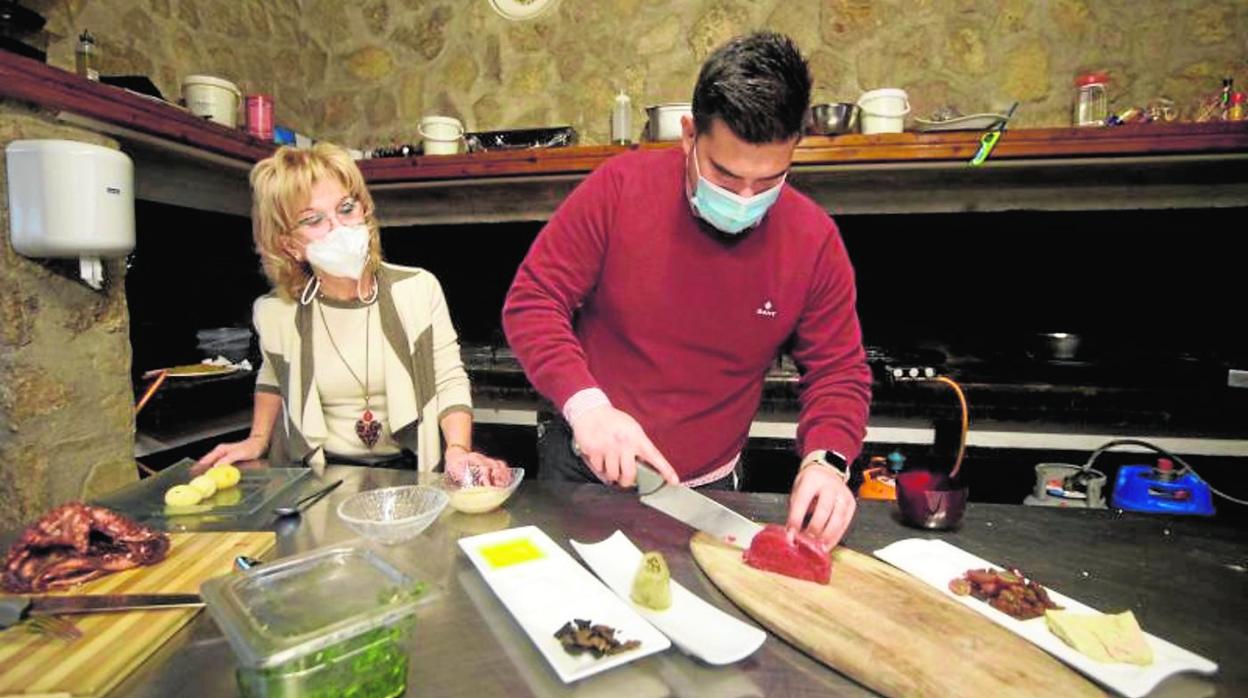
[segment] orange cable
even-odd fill
[[[149,386],[141,398],[136,405],[134,412],[137,415],[141,411],[168,376],[168,370],[160,370],[157,374],[155,379]]]
[[[950,473],[950,479],[956,478],[964,458],[969,427],[969,411],[964,393],[960,385],[955,381],[945,376],[939,376],[934,379],[948,385],[954,390],[959,400],[961,408],[961,422],[960,443],[954,466]]]

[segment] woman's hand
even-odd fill
[[[201,474],[220,462],[233,463],[260,458],[267,448],[267,439],[262,436],[255,436],[236,442],[219,444],[207,454],[200,459],[192,469],[192,475]]]
[[[449,447],[445,455],[446,471],[453,482],[462,485],[478,484],[505,487],[511,483],[511,472],[507,464],[502,460],[491,458],[475,451],[470,452],[458,447]]]

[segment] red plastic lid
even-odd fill
[[[1097,84],[1105,84],[1109,82],[1109,78],[1107,74],[1102,72],[1090,72],[1078,76],[1075,82],[1077,86],[1082,87]]]
[[[1159,458],[1157,462],[1157,470],[1164,472],[1168,472],[1173,470],[1173,463],[1170,459],[1166,458]]]

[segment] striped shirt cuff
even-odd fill
[[[600,389],[595,387],[583,389],[572,395],[563,405],[562,412],[564,419],[571,425],[579,415],[602,406],[610,406],[611,403],[606,394]]]

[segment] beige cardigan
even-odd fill
[[[457,336],[449,316],[441,286],[434,275],[422,269],[383,263],[378,274],[379,290],[377,305],[386,346],[384,369],[389,430],[399,445],[418,454],[420,471],[433,470],[441,460],[440,418],[455,411],[471,411],[470,385],[461,360]],[[282,425],[290,459],[305,462],[320,473],[325,465],[324,443],[328,434],[314,376],[312,337],[312,305],[304,305],[269,294],[255,301],[253,315],[266,368],[258,375],[256,391],[281,395],[284,415]]]

